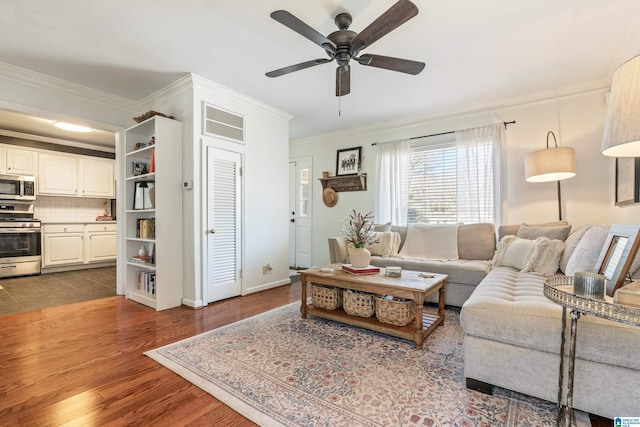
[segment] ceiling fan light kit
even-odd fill
[[[385,69],[415,75],[419,74],[424,68],[425,64],[421,62],[386,56],[369,54],[358,56],[360,52],[387,34],[417,15],[419,10],[410,0],[400,0],[359,33],[349,30],[352,20],[351,14],[341,13],[336,16],[334,20],[338,30],[325,37],[289,12],[281,10],[270,13],[272,18],[308,39],[324,49],[329,58],[321,58],[289,66],[265,73],[269,77],[277,77],[314,66],[327,63],[336,60],[338,65],[336,69],[336,96],[340,97],[350,93],[350,75],[351,71],[350,62],[353,59],[361,65]]]

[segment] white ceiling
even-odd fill
[[[636,0],[429,0],[415,0],[420,14],[367,48],[364,52],[422,61],[428,64],[421,74],[414,76],[352,63],[351,95],[335,98],[335,61],[276,78],[266,78],[264,72],[313,59],[327,57],[321,48],[269,17],[270,12],[284,8],[324,35],[336,30],[332,17],[345,10],[353,15],[351,30],[359,32],[392,5],[396,0],[180,0],[113,0],[98,2],[82,0],[5,0],[0,3],[0,61],[1,61],[138,101],[191,72],[293,114],[290,136],[294,139],[365,126],[399,118],[430,115],[543,92],[561,93],[571,88],[607,86],[615,69],[624,61],[640,53],[640,1]],[[0,119],[0,126],[7,126],[6,120]]]

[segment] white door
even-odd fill
[[[294,251],[293,255],[289,254],[294,261],[291,267],[303,268],[307,268],[311,267],[311,236],[312,212],[311,205],[312,181],[311,183],[312,171],[311,167],[312,163],[311,158],[303,158],[292,161],[295,166],[295,173],[290,186],[290,200],[294,200],[290,216],[290,221],[293,220],[293,226],[292,228],[294,235],[293,239],[290,234],[290,242],[293,242],[293,246],[290,246],[290,252]],[[290,177],[292,172],[290,167]]]
[[[206,169],[207,179],[207,266],[207,302],[212,302],[231,297],[241,295],[241,279],[240,275],[241,263],[241,164],[242,158],[241,154],[211,147],[207,147],[207,165]]]
[[[296,207],[295,209],[296,201],[296,162],[290,162],[289,165],[289,233],[289,267],[296,268],[296,248],[295,215]]]

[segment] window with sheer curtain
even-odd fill
[[[386,143],[378,153],[379,192],[376,205],[376,221],[404,225],[412,223],[472,223],[485,222],[500,223],[500,154],[504,131],[501,125],[485,127],[465,130],[437,137]],[[393,170],[384,167],[386,165],[396,165]],[[392,148],[401,144],[405,147]],[[389,188],[397,190],[390,193]],[[393,193],[397,197],[388,197]],[[406,160],[400,163],[399,158]]]

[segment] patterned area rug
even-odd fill
[[[372,426],[380,427],[401,426],[555,426],[555,406],[548,402],[497,388],[492,396],[465,389],[463,373],[463,334],[460,327],[458,311],[447,310],[445,325],[436,329],[427,339],[423,350],[416,350],[413,342],[313,317],[304,320],[300,318],[298,302],[146,353],[150,357],[177,373],[258,424],[265,426]]]

